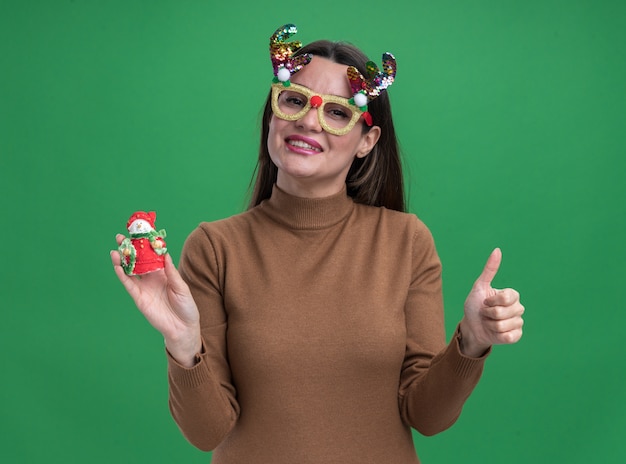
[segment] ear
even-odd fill
[[[357,149],[356,156],[358,158],[363,158],[369,154],[372,150],[378,141],[380,137],[381,133],[381,128],[378,126],[372,126],[368,132],[362,135],[360,143]]]

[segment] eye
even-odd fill
[[[284,92],[281,96],[281,100],[287,105],[294,107],[304,107],[306,103],[306,97],[298,93],[288,92]]]
[[[340,105],[328,105],[326,109],[326,114],[330,117],[337,120],[350,119],[351,117],[351,112],[342,106]]]

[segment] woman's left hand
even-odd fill
[[[524,306],[520,302],[520,297],[518,292],[510,288],[498,290],[491,287],[491,283],[499,268],[502,258],[501,250],[497,247],[491,254],[480,276],[474,284],[465,302],[464,309],[464,316],[460,324],[461,338],[461,350],[464,355],[472,357],[478,357],[484,354],[492,345],[517,343],[522,335]]]

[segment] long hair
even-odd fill
[[[347,192],[356,202],[368,205],[380,206],[399,211],[405,212],[405,203],[402,168],[398,144],[393,123],[389,98],[386,91],[368,104],[368,109],[375,124],[381,128],[381,135],[373,150],[366,156],[362,158],[355,157],[346,178]],[[267,146],[270,120],[272,116],[271,94],[267,98],[263,113],[258,162],[253,175],[254,187],[249,205],[252,208],[271,196],[272,189],[277,177],[277,168],[271,160]],[[309,44],[299,50],[298,55],[306,53],[329,59],[337,63],[355,67],[365,76],[368,58],[356,47],[348,43],[320,40]],[[370,129],[366,124],[362,124],[362,133],[367,133]]]

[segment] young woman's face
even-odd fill
[[[380,127],[373,126],[368,133],[362,134],[362,122],[358,122],[351,131],[344,135],[333,135],[323,130],[318,119],[317,109],[312,109],[296,121],[287,121],[272,115],[269,127],[268,148],[271,159],[278,168],[277,185],[283,190],[294,195],[304,197],[320,197],[332,195],[339,192],[343,187],[350,167],[355,157],[364,157],[372,150],[380,135]],[[312,61],[300,71],[292,76],[291,82],[305,86],[317,93],[351,98],[352,94],[346,72],[347,66],[319,57],[313,57]]]

